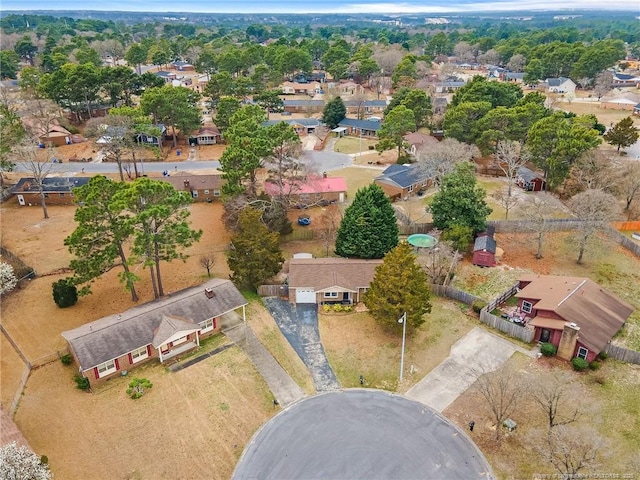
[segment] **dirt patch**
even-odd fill
[[[74,369],[57,362],[33,371],[15,419],[19,427],[37,453],[47,455],[56,478],[119,478],[126,479],[157,478],[228,479],[245,445],[259,426],[275,413],[267,385],[240,350],[235,347],[176,373],[169,373],[157,363],[136,369],[136,375],[150,380],[154,385],[142,399],[133,401],[124,394],[130,377],[116,378],[95,394],[87,394],[76,389],[72,379]]]
[[[18,390],[26,365],[13,347],[3,333],[0,337],[0,372],[2,372],[0,380],[0,402],[5,410],[9,411],[11,405],[15,395]]]

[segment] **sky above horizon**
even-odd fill
[[[640,7],[627,0],[612,0],[605,2],[601,0],[566,0],[562,2],[547,0],[441,0],[396,2],[369,0],[358,1],[340,0],[325,0],[321,2],[304,2],[289,0],[252,0],[212,1],[206,2],[195,0],[172,1],[164,0],[147,1],[143,0],[97,0],[90,2],[79,0],[60,0],[54,3],[49,0],[2,0],[2,10],[81,10],[159,12],[248,13],[421,13],[468,13],[480,11],[565,10],[570,9],[613,10],[640,11]]]

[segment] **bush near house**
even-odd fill
[[[577,371],[582,371],[586,370],[589,366],[589,363],[585,360],[581,358],[577,357],[572,360],[572,365],[574,370]]]
[[[543,343],[541,346],[540,351],[544,356],[549,357],[553,356],[555,355],[557,350],[555,346],[553,344],[549,343]]]

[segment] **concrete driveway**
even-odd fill
[[[307,367],[313,378],[315,389],[319,392],[339,389],[340,385],[326,357],[320,338],[318,323],[317,304],[301,304],[293,305],[276,297],[265,297],[263,301],[284,335]]]
[[[499,369],[513,354],[517,350],[531,356],[536,354],[518,347],[510,342],[479,327],[476,327],[452,346],[449,357],[445,360],[406,393],[406,396],[425,404],[437,411],[441,412],[469,387],[476,381],[476,371],[487,373]]]
[[[474,479],[491,480],[495,477],[487,461],[466,433],[438,413],[419,403],[391,393],[378,390],[353,389],[319,395],[302,400],[282,411],[263,426],[249,443],[239,461],[232,477],[236,480],[269,479],[427,479],[431,480]]]

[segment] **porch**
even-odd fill
[[[173,347],[166,353],[159,351],[159,359],[161,363],[162,363],[181,354],[196,348],[198,344],[192,340],[181,345]]]

